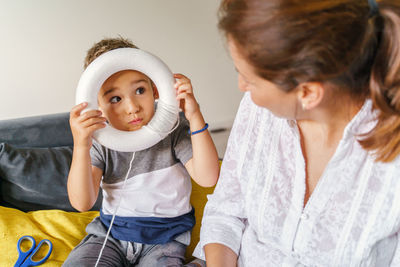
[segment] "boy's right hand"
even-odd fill
[[[78,147],[89,148],[89,150],[92,145],[92,138],[94,131],[105,127],[106,118],[101,116],[102,112],[99,110],[90,110],[82,114],[81,113],[87,106],[87,102],[84,102],[75,106],[71,109],[69,122],[73,137],[74,143],[74,147]]]

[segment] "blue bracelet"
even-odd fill
[[[202,132],[208,129],[208,125],[209,126],[207,122],[204,127],[202,129],[195,131],[191,132],[189,128],[188,132],[190,135],[194,135],[198,133]]]

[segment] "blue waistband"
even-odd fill
[[[195,223],[194,208],[190,212],[177,217],[168,218],[150,217],[124,217],[116,216],[112,225],[111,234],[114,238],[121,240],[146,244],[165,244],[175,239],[179,235],[192,229]],[[100,210],[100,219],[104,225],[108,228],[112,219],[112,215],[106,215]]]

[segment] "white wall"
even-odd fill
[[[105,37],[115,37],[119,35],[130,39],[141,48],[155,54],[168,64],[172,71],[184,73],[192,79],[195,93],[205,117],[212,127],[229,126],[233,120],[242,94],[237,89],[236,74],[222,37],[216,28],[218,0],[92,0],[0,0],[0,91],[2,100],[0,106],[0,119],[5,119],[69,111],[74,104],[76,86],[83,69],[83,61],[86,51],[96,42]]]

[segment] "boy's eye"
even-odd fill
[[[122,99],[118,96],[115,96],[111,98],[110,101],[112,103],[116,103],[120,101]]]
[[[142,94],[145,92],[145,88],[141,87],[140,87],[136,89],[136,94],[139,94],[137,95]]]

